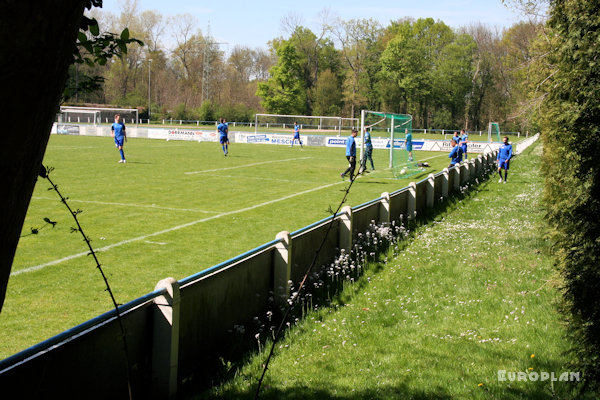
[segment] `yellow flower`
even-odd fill
[[[478,385],[479,387],[483,386],[483,383],[479,383]]]
[[[532,371],[534,368],[533,367],[529,367],[529,371]]]
[[[531,356],[529,357],[534,358],[535,356],[535,354],[531,354]]]

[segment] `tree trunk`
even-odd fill
[[[53,122],[59,106],[84,8],[84,0],[35,1],[31,0],[5,0],[0,3],[0,108],[8,121],[5,125],[0,155],[0,166],[3,194],[0,199],[0,311],[4,302],[12,264],[26,214],[43,158]]]

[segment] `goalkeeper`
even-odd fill
[[[350,178],[351,182],[354,178],[354,173],[356,165],[356,144],[355,139],[358,133],[356,129],[353,129],[350,136],[347,138],[346,145],[346,157],[349,163],[348,167],[345,171],[340,174],[341,178],[344,179],[345,175],[349,173]]]
[[[360,173],[362,173],[366,170],[366,166],[367,160],[369,160],[371,165],[372,170],[375,170],[374,165],[373,159],[372,158],[373,146],[372,144],[370,132],[366,129],[365,128],[364,137],[365,151],[361,164]]]

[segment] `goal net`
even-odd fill
[[[61,106],[57,119],[57,123],[66,123],[91,124],[95,125],[102,124],[113,123],[116,114],[120,114],[123,122],[127,124],[137,125],[139,121],[137,109],[115,108],[78,107],[72,106]]]
[[[488,138],[489,142],[496,140],[501,143],[499,124],[495,122],[491,122],[489,123],[488,132]]]
[[[394,177],[399,179],[406,178],[421,172],[415,153],[412,148],[412,116],[407,114],[401,114],[375,111],[361,110],[361,147],[360,156],[362,161],[364,153],[364,131],[368,129],[371,134],[372,139],[379,139],[383,138],[387,139],[387,144],[386,149],[389,149],[389,166]]]
[[[359,121],[358,118],[345,118],[334,116],[316,116],[294,115],[264,114],[255,114],[255,133],[261,132],[286,133],[293,133],[296,122],[300,127],[301,132],[316,134],[334,134],[339,136],[349,134],[352,129],[357,127]]]

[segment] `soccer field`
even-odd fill
[[[43,164],[53,168],[50,176],[72,208],[81,210],[79,221],[97,253],[118,302],[125,303],[152,291],[159,280],[170,276],[179,280],[273,240],[281,230],[294,231],[328,216],[328,207],[336,208],[349,181],[342,181],[339,175],[347,166],[343,148],[308,147],[243,144],[231,144],[229,156],[224,157],[218,143],[132,139],[124,146],[128,163],[121,165],[112,138],[52,135]],[[35,189],[14,261],[5,303],[0,316],[0,357],[4,358],[111,309],[112,305],[101,277],[80,235],[70,232],[75,223],[47,181],[40,178]],[[383,150],[375,150],[373,156],[377,170],[357,179],[346,204],[355,206],[406,186],[408,180],[395,180],[386,169],[389,153]],[[448,166],[448,155],[443,153],[414,152],[418,161],[428,161],[432,166],[410,180],[419,180]],[[54,227],[45,224],[44,217],[56,223]]]

